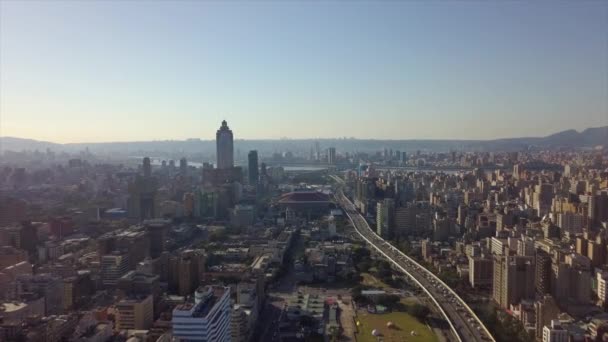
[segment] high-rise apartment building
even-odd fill
[[[79,306],[90,299],[90,297],[95,291],[94,285],[89,271],[81,271],[75,276],[63,278],[63,292],[62,296],[63,302],[62,306],[64,310],[69,310]]]
[[[548,295],[543,295],[539,300],[535,301],[534,306],[535,314],[536,318],[535,327],[535,334],[538,340],[542,340],[543,332],[544,327],[550,324],[551,320],[557,318],[560,312],[559,308],[552,296]]]
[[[592,227],[598,227],[602,224],[600,223],[608,220],[608,190],[602,190],[600,191],[595,191],[590,195],[588,197],[588,217]]]
[[[101,269],[100,271],[102,283],[106,286],[113,286],[117,284],[118,279],[127,273],[129,269],[129,262],[127,254],[122,254],[118,252],[108,255],[103,255],[101,258]]]
[[[570,254],[565,256],[564,262],[556,262],[552,267],[552,277],[551,281],[552,289],[552,293],[560,305],[579,304],[587,304],[591,298],[591,263],[589,259],[583,256],[576,254]]]
[[[204,270],[205,262],[204,252],[201,250],[186,250],[181,253],[174,264],[176,267],[177,292],[181,295],[187,295],[193,292],[197,288]]]
[[[255,326],[258,318],[259,305],[262,301],[257,294],[257,290],[258,284],[255,282],[242,282],[237,285],[236,293],[237,292],[236,301],[232,308],[232,342],[245,342],[250,340],[255,330]]]
[[[158,219],[148,220],[144,222],[149,239],[149,256],[154,259],[159,257],[165,249],[165,242],[167,233],[169,229],[170,224],[170,220]]]
[[[536,252],[535,286],[538,294],[542,295],[546,294],[551,293],[551,283],[552,261],[551,257],[548,253],[541,249],[537,249]]]
[[[583,231],[585,221],[583,215],[575,213],[569,212],[566,212],[557,214],[557,224],[561,229],[562,231],[575,234],[579,234]]]
[[[259,177],[258,160],[258,152],[254,150],[248,152],[248,174],[249,184],[252,185],[256,185],[258,182]]]
[[[249,336],[248,329],[248,325],[247,310],[238,304],[234,304],[232,308],[231,317],[231,342],[246,342]]]
[[[594,268],[604,264],[606,261],[606,256],[607,252],[606,247],[606,242],[602,238],[598,236],[595,240],[589,240],[587,248],[587,257],[591,260],[591,264]]]
[[[129,269],[135,269],[138,263],[143,260],[149,255],[150,247],[150,242],[148,234],[146,231],[142,230],[140,226],[135,226],[126,230],[113,231],[105,234],[98,238],[98,252],[101,256],[114,253],[115,251],[127,255],[129,263]]]
[[[433,219],[433,241],[446,241],[449,237],[452,231],[452,223],[450,219],[444,216],[436,215]]]
[[[529,237],[521,237],[521,238],[517,240],[517,255],[524,256],[533,256],[535,255],[535,251],[534,242],[535,240]]]
[[[534,285],[535,269],[534,257],[494,255],[493,299],[501,308],[508,309],[511,304],[517,304],[523,299],[527,299],[534,298],[535,289]]]
[[[173,311],[172,324],[174,338],[181,342],[193,341],[216,342],[227,342],[231,341],[231,319],[230,288],[221,286],[205,286],[197,289],[195,293],[195,302],[177,306]]]
[[[521,176],[523,169],[522,165],[518,164],[515,164],[513,167],[513,178],[517,180],[519,180]]]
[[[497,255],[504,255],[508,253],[508,240],[503,238],[496,237],[492,237],[490,241],[490,245],[492,254]]]
[[[542,342],[569,342],[569,335],[568,331],[562,328],[559,320],[552,320],[549,326],[544,326],[543,331]]]
[[[491,287],[493,280],[493,268],[494,264],[492,259],[483,257],[473,256],[469,256],[469,280],[471,287],[475,288],[484,287]]]
[[[416,225],[416,207],[414,203],[408,203],[407,205],[396,208],[395,213],[395,235],[402,236],[412,235],[415,231]]]
[[[576,252],[579,254],[583,255],[587,255],[588,251],[588,239],[583,236],[577,236],[576,239]]]
[[[386,239],[392,237],[394,228],[395,214],[395,201],[391,198],[386,198],[381,202],[377,202],[377,215],[376,219],[377,225],[377,232],[379,236]]]
[[[429,258],[433,253],[434,247],[431,242],[429,238],[422,240],[421,245],[421,253],[422,257],[425,261],[429,259]]]
[[[229,127],[228,128],[227,122],[223,119],[221,126],[216,133],[216,142],[217,164],[217,169],[228,169],[234,167],[233,144],[233,134]]]

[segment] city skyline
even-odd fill
[[[608,1],[312,1],[206,1],[0,0],[0,341],[299,342],[314,341],[529,342],[608,341]]]
[[[5,1],[0,4],[0,136],[12,136],[63,143],[213,138],[213,131],[222,119],[237,124],[238,139],[327,138],[338,136],[384,139],[479,139],[543,136],[571,128],[579,130],[608,125],[607,67],[608,53],[606,24],[608,3],[598,2],[548,4],[544,3],[355,3],[345,6],[334,3],[241,4],[153,2],[144,7],[128,3],[27,2],[21,3]]]

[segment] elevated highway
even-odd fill
[[[351,201],[340,190],[336,194],[336,199],[342,207],[358,233],[366,242],[374,248],[395,266],[411,278],[428,295],[438,308],[448,323],[457,341],[488,341],[495,342],[494,338],[470,307],[446,284],[434,274],[376,234],[370,227],[366,220],[356,209]]]

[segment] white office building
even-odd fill
[[[195,293],[195,302],[179,305],[173,311],[172,326],[174,338],[181,342],[187,342],[191,341],[202,342],[231,342],[231,319],[230,288],[221,286],[205,286],[197,289]]]

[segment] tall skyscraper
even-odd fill
[[[336,150],[334,147],[330,147],[328,150],[328,164],[332,164],[332,165],[336,163]]]
[[[144,177],[150,177],[151,175],[151,161],[149,157],[145,157],[143,160],[143,171]]]
[[[143,176],[138,176],[129,184],[128,189],[130,195],[127,203],[129,215],[132,218],[141,220],[154,218],[156,213],[156,193],[158,186],[156,178],[151,176],[151,164],[149,156],[143,159]]]
[[[400,162],[402,165],[406,165],[407,161],[407,152],[403,151],[404,152],[401,152],[400,158]]]
[[[257,184],[259,175],[258,164],[258,152],[255,150],[253,150],[248,153],[248,174],[249,182],[252,186],[253,185]]]
[[[187,159],[185,158],[181,158],[180,161],[180,172],[182,175],[186,175],[188,166]]]
[[[217,167],[219,169],[226,169],[234,167],[233,134],[224,119],[221,126],[217,131],[216,136]]]

